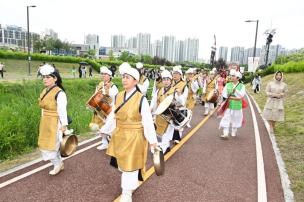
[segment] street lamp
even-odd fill
[[[254,64],[254,59],[256,55],[256,44],[257,40],[258,26],[259,20],[248,20],[244,22],[256,22],[256,31],[255,38],[254,47],[253,58],[253,62]]]
[[[29,8],[31,7],[35,8],[33,7],[37,7],[34,5],[30,5],[32,6],[27,6],[27,38],[28,54],[28,73],[29,77],[31,74],[30,59],[31,61],[30,54],[30,39],[29,24]]]

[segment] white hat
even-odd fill
[[[235,76],[239,78],[240,80],[242,77],[242,75],[238,70],[235,74]]]
[[[168,70],[165,70],[161,73],[161,77],[164,78],[168,78],[172,79],[172,75],[171,74]]]
[[[136,80],[139,81],[140,75],[137,69],[133,68],[126,62],[124,62],[124,64],[123,62],[121,66],[120,64],[119,71],[121,75],[126,74],[130,75],[131,76]]]
[[[215,67],[211,70],[214,72],[218,71],[217,70]]]
[[[136,64],[136,68],[139,69],[143,68],[143,63],[139,62],[137,63]]]
[[[177,72],[182,75],[182,72],[181,67],[179,64],[178,66],[174,66],[173,69],[172,73]]]
[[[41,75],[45,76],[48,75],[49,75],[55,72],[55,68],[52,66],[48,64],[46,64],[40,67],[40,71]]]
[[[194,69],[192,68],[190,68],[184,73],[189,74],[193,74],[194,73]]]
[[[164,71],[165,69],[164,65],[163,67],[162,65],[160,68],[161,71]]]
[[[235,69],[231,69],[230,71],[230,75],[233,76],[237,75],[236,74],[236,70]]]
[[[100,67],[100,72],[101,74],[104,73],[109,75],[112,76],[112,72],[105,66],[101,66],[103,67]]]
[[[130,64],[126,62],[123,62],[119,67],[119,72],[122,76],[122,73],[123,75],[122,70],[128,68],[132,68]]]
[[[216,73],[213,71],[211,71],[208,73],[214,75]]]

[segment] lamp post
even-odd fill
[[[35,8],[33,7],[37,7],[34,5],[30,5],[32,6],[27,6],[27,38],[28,54],[28,73],[29,77],[31,75],[31,71],[30,60],[31,60],[30,55],[30,39],[29,24],[29,8],[31,7]]]
[[[254,63],[254,59],[256,55],[256,44],[257,40],[258,26],[259,20],[248,20],[244,22],[256,22],[256,29],[255,40],[254,45],[253,60],[253,65]]]

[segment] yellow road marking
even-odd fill
[[[164,160],[166,161],[182,147],[194,134],[196,132],[203,126],[210,117],[216,110],[217,108],[214,109],[214,110],[210,112],[208,116],[207,116],[194,128],[185,136],[181,139],[180,143],[175,146],[165,155]],[[146,180],[153,175],[155,171],[153,166],[147,170],[144,177],[144,181],[139,181],[138,186],[137,188],[141,186]],[[115,199],[114,202],[119,202],[121,197],[121,195]]]

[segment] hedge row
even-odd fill
[[[123,61],[119,61],[99,60],[95,60],[78,57],[70,56],[57,56],[42,54],[35,53],[31,54],[31,60],[39,61],[52,62],[76,63],[82,62],[86,62],[91,65],[97,71],[99,71],[99,67],[102,65],[108,66],[109,67],[113,65],[118,66],[123,63]],[[28,53],[20,52],[14,52],[10,51],[0,50],[0,58],[11,59],[18,59],[27,60],[28,55],[26,54]],[[144,64],[145,69],[146,68],[159,68],[160,66],[161,65],[156,65]],[[136,63],[130,63],[131,66],[135,67]]]

